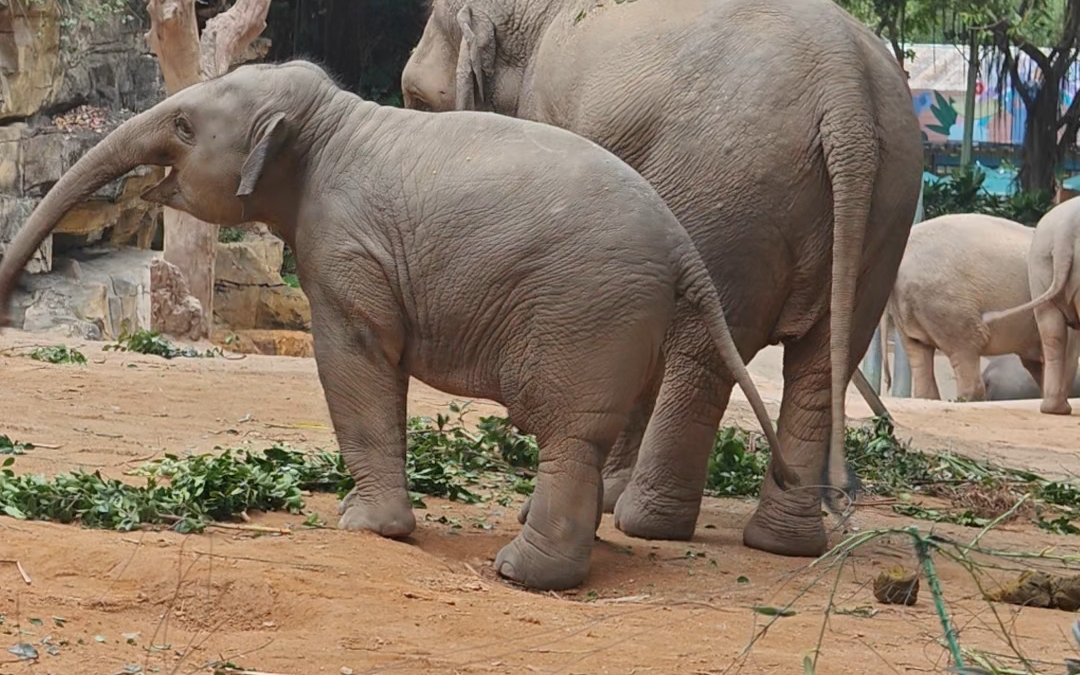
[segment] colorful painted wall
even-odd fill
[[[915,109],[919,118],[924,139],[932,143],[961,142],[964,128],[964,94],[966,87],[966,48],[949,45],[911,45],[916,57],[907,64]],[[1021,98],[1012,86],[1011,78],[1005,77],[1004,91],[999,91],[1000,60],[988,60],[981,65],[976,91],[974,142],[1020,145],[1024,136],[1025,111]],[[1061,103],[1064,109],[1071,103],[1080,82],[1080,64],[1074,64],[1062,88]],[[1037,87],[1037,70],[1027,56],[1020,52],[1018,64],[1021,75],[1029,87]]]

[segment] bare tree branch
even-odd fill
[[[147,11],[152,25],[145,37],[152,51],[158,59],[168,95],[171,95],[201,80],[199,69],[199,40],[197,22],[193,0],[147,0]]]
[[[203,78],[208,79],[225,74],[229,69],[237,55],[243,53],[251,42],[261,34],[266,27],[266,16],[272,0],[238,0],[230,9],[208,20],[200,40],[201,51],[200,70]]]
[[[1010,45],[1007,42],[1003,45],[999,45],[999,50],[1003,56],[1005,67],[1013,83],[1013,88],[1020,96],[1025,106],[1028,111],[1034,104],[1034,100],[1019,74],[1017,59],[1010,49]]]

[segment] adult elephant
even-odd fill
[[[859,358],[866,350],[895,279],[916,207],[921,177],[921,136],[903,71],[874,34],[829,0],[643,0],[623,3],[588,0],[434,0],[426,28],[402,75],[403,98],[408,107],[439,111],[482,109],[561,126],[592,140],[626,160],[655,186],[693,238],[721,292],[732,334],[747,362],[765,345],[784,343],[784,389],[779,421],[781,443],[805,485],[844,481],[844,393]],[[730,396],[732,378],[723,368],[700,321],[684,306],[676,320],[692,324],[668,345],[663,379],[637,407],[605,466],[605,504],[623,533],[642,538],[689,539],[696,525],[714,435]],[[758,507],[744,530],[744,544],[780,555],[820,555],[827,547],[819,490],[782,491],[767,477]]]

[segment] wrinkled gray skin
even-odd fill
[[[1037,223],[1027,259],[1028,280],[1031,300],[1007,310],[988,312],[983,317],[988,326],[1006,322],[1033,310],[1041,340],[1043,359],[1042,401],[1040,408],[1042,413],[1068,415],[1073,411],[1068,401],[1069,383],[1073,382],[1077,372],[1080,343],[1076,332],[1080,327],[1080,266],[1074,265],[1076,250],[1080,243],[1080,200],[1074,198],[1055,206]]]
[[[844,392],[859,358],[865,352],[891,289],[917,204],[923,148],[905,76],[879,39],[829,0],[644,0],[619,4],[589,0],[433,0],[431,17],[401,79],[404,99],[408,107],[433,110],[482,109],[559,126],[583,135],[619,155],[650,181],[688,230],[721,293],[736,343],[747,361],[767,344],[785,344],[780,438],[804,484],[850,485],[843,460]],[[694,532],[706,478],[707,457],[732,388],[699,320],[681,308],[676,321],[687,326],[665,353],[666,366],[652,396],[637,405],[605,468],[605,509],[614,510],[616,526],[630,536],[688,540]],[[767,478],[758,509],[744,529],[745,544],[785,555],[814,556],[827,549],[820,493],[804,490],[783,493]]]
[[[776,433],[727,329],[719,296],[686,232],[650,185],[623,161],[586,139],[553,127],[485,113],[438,115],[378,106],[339,89],[316,65],[295,63],[241,67],[222,78],[190,87],[123,124],[70,169],[35,210],[0,262],[0,308],[6,311],[14,284],[31,254],[68,210],[99,187],[141,164],[170,165],[172,173],[143,197],[226,227],[253,220],[266,223],[295,250],[303,288],[311,302],[316,362],[340,448],[356,486],[341,504],[340,526],[395,537],[410,535],[416,525],[406,487],[406,395],[410,375],[453,395],[487,398],[504,403],[515,426],[536,435],[541,449],[538,479],[531,510],[522,532],[495,558],[498,573],[532,588],[560,590],[584,580],[600,512],[602,463],[661,360],[661,349],[680,297],[696,308],[777,449]],[[798,477],[780,460],[776,481],[797,487]]]
[[[987,357],[987,364],[982,371],[982,378],[986,391],[986,400],[991,401],[1020,400],[1037,399],[1041,397],[1040,384],[1015,354]],[[1074,398],[1080,397],[1080,373],[1074,378],[1069,397]]]
[[[934,373],[934,351],[939,350],[948,357],[956,378],[958,398],[970,401],[985,401],[987,394],[980,371],[980,357],[1016,353],[1034,378],[1042,377],[1042,350],[1034,314],[1029,310],[989,327],[981,317],[986,312],[1010,308],[1031,299],[1026,262],[1034,230],[1012,221],[983,214],[948,214],[913,225],[884,318],[893,320],[911,364],[914,397],[918,398],[941,399]]]

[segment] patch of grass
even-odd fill
[[[191,347],[183,348],[178,347],[165,337],[157,332],[141,329],[132,333],[123,332],[116,343],[104,346],[103,351],[133,352],[150,355],[154,355],[169,359],[180,357],[198,358],[202,357],[209,358],[223,355],[219,348],[211,348],[203,352]]]
[[[287,273],[282,275],[284,282],[289,286],[293,288],[301,288],[300,283],[298,277],[295,273]]]
[[[31,359],[54,364],[69,364],[86,365],[87,361],[85,357],[81,352],[74,348],[70,348],[64,345],[55,345],[53,346],[35,348],[29,355]]]

